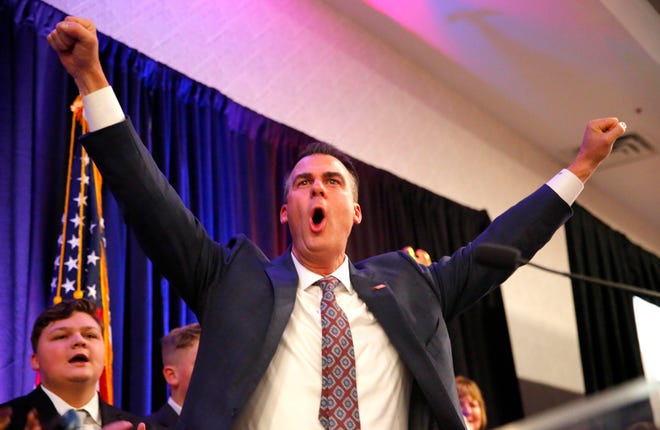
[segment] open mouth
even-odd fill
[[[310,221],[310,227],[313,233],[320,233],[324,229],[326,222],[326,218],[324,208],[318,207],[313,209],[311,214]]]
[[[89,362],[89,361],[88,357],[83,354],[77,354],[69,360],[69,363],[85,363]]]
[[[325,217],[324,212],[321,208],[315,208],[313,212],[312,217],[312,221],[314,225],[318,225],[323,221]]]

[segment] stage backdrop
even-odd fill
[[[0,265],[4,275],[0,281],[0,403],[33,389],[34,373],[29,367],[29,333],[35,316],[46,306],[62,210],[70,120],[69,106],[76,96],[75,87],[44,39],[63,14],[43,2],[25,1],[3,1],[0,10],[0,186],[2,210]],[[100,34],[101,61],[121,104],[164,173],[213,238],[223,243],[239,232],[245,233],[273,258],[288,246],[288,231],[277,221],[284,177],[294,158],[313,138],[242,107],[215,90],[208,88],[120,43]],[[114,356],[114,404],[138,414],[147,414],[167,399],[161,372],[159,338],[170,329],[195,319],[143,254],[130,230],[123,222],[115,199],[104,189],[104,203]],[[487,213],[462,206],[357,160],[364,222],[354,230],[347,254],[355,261],[373,254],[410,246],[423,248],[435,258],[448,254],[474,237],[490,223]],[[501,296],[498,290],[451,324],[456,370],[478,381],[485,395],[491,425],[498,425],[522,417],[522,409]]]
[[[643,375],[643,369],[632,304],[633,293],[602,286],[584,281],[573,280],[573,289],[586,392],[590,394],[614,386]],[[573,272],[660,292],[660,258],[630,241],[625,235],[611,228],[583,207],[575,204],[573,217],[566,225],[566,234],[571,268]],[[660,305],[660,298],[640,295],[645,300]]]

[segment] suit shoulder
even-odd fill
[[[101,413],[104,426],[106,424],[118,421],[127,421],[131,422],[136,427],[139,423],[146,422],[146,419],[133,414],[127,411],[123,410],[111,405],[101,401]]]
[[[178,420],[178,416],[172,407],[166,402],[162,407],[146,418],[147,421],[152,424],[157,426],[157,428],[162,429],[174,429]]]
[[[24,396],[17,397],[0,404],[0,408],[9,407],[15,408],[18,407],[25,407],[30,405],[30,401],[28,395],[24,395]]]
[[[412,269],[420,267],[417,262],[411,258],[409,254],[403,251],[393,251],[373,256],[355,263],[355,267],[359,270],[375,271],[379,273],[386,269],[402,270],[402,268],[409,267]]]
[[[240,252],[247,252],[255,255],[260,259],[269,260],[265,255],[261,249],[250,239],[244,234],[237,234],[230,239],[227,243],[227,248],[231,250],[230,256]]]

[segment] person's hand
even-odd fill
[[[625,122],[620,122],[617,118],[611,117],[591,120],[587,124],[579,151],[574,161],[567,169],[573,172],[584,184],[594,172],[598,166],[611,152],[613,145],[617,138],[624,134],[626,127]]]
[[[432,263],[430,256],[425,250],[420,248],[415,251],[411,246],[405,246],[402,250],[406,252],[419,264],[426,266],[430,266]]]
[[[0,408],[0,430],[4,430],[4,429],[8,428],[9,424],[11,423],[12,409],[9,405],[4,407]]]
[[[24,430],[41,430],[42,428],[40,423],[38,419],[38,415],[36,409],[33,409],[28,412],[25,426]]]
[[[58,23],[47,37],[50,46],[55,50],[68,73],[69,73],[74,79],[82,96],[109,85],[101,67],[98,52],[98,42],[95,25],[91,20],[69,16],[63,21]]]
[[[102,430],[130,430],[134,429],[133,424],[128,421],[118,421],[106,425],[102,427]],[[139,423],[136,430],[146,430],[146,425],[143,423]]]
[[[25,426],[23,430],[41,430],[41,425],[37,417],[37,413],[35,409],[33,409],[28,412]],[[7,429],[11,423],[11,417],[13,412],[11,406],[7,406],[0,409],[0,430]]]

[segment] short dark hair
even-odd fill
[[[199,341],[201,334],[201,327],[199,323],[193,323],[180,327],[174,328],[166,335],[161,338],[161,350],[163,362],[165,366],[173,354],[178,350],[191,347],[195,341]]]
[[[302,152],[297,157],[291,169],[285,177],[284,186],[284,193],[283,198],[286,203],[287,199],[287,196],[290,189],[290,178],[293,167],[302,159],[308,156],[318,154],[329,155],[335,158],[341,162],[350,174],[352,180],[351,189],[353,193],[355,202],[358,202],[358,196],[359,180],[357,172],[351,158],[349,156],[332,145],[324,142],[317,141],[308,144]]]
[[[37,347],[39,339],[44,329],[53,322],[69,318],[75,312],[80,312],[88,314],[98,323],[103,334],[103,323],[96,314],[97,308],[94,302],[87,299],[77,299],[64,301],[45,309],[37,318],[35,321],[31,335],[31,341],[33,352],[37,353]]]

